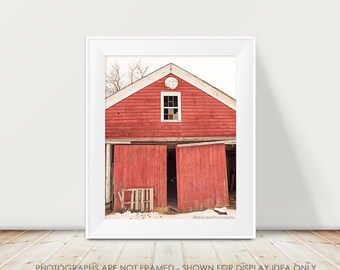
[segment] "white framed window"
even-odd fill
[[[179,92],[161,92],[161,122],[181,122],[181,93]]]

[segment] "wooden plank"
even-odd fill
[[[133,211],[134,209],[134,199],[135,193],[133,189],[131,191],[130,206],[130,210]]]
[[[141,211],[141,194],[143,189],[139,189],[138,192],[138,210]]]
[[[309,231],[291,231],[287,233],[299,242],[324,259],[331,264],[339,269],[340,269],[340,250],[339,246],[336,245],[317,235]]]
[[[139,189],[137,191],[137,210],[140,211],[141,209],[141,191],[143,190]]]
[[[137,264],[138,265],[146,265],[151,266],[153,263],[155,251],[156,241],[154,240],[145,240],[141,241],[135,240],[128,240],[117,262],[118,265],[126,265],[128,264],[133,265]]]
[[[105,160],[106,158],[105,171],[105,203],[107,204],[111,202],[111,171],[112,153],[112,147],[109,143],[105,145],[106,149],[106,153]]]
[[[269,241],[263,236],[262,232],[258,231],[257,234],[256,240],[249,240],[241,242],[245,248],[258,264],[263,265],[288,265],[292,270],[295,262],[288,257]]]
[[[137,211],[138,211],[138,189],[135,189],[135,197],[134,202],[135,206],[134,204],[134,210]]]
[[[175,270],[176,269],[182,269],[183,264],[184,264],[182,248],[182,244],[180,240],[157,240],[156,243],[154,259],[153,265],[155,266],[160,265],[164,265],[165,262],[168,265],[173,265]]]
[[[205,142],[190,143],[184,144],[179,144],[178,147],[184,147],[199,146],[209,145],[220,144],[225,144],[229,143],[225,140],[221,141],[217,141]]]
[[[324,230],[326,231],[313,231],[311,232],[323,238],[329,242],[334,244],[340,247],[340,232],[338,231]]]
[[[137,137],[133,137],[129,138],[106,138],[106,143],[118,143],[145,142],[185,142],[206,141],[211,141],[236,140],[236,137],[184,137],[186,138],[178,137],[147,137],[143,138]]]
[[[118,261],[125,246],[127,242],[126,240],[99,240],[101,241],[97,241],[88,253],[84,258],[81,263],[85,265],[98,265],[98,269],[103,269],[104,265],[108,268],[108,265],[117,265]]]
[[[117,192],[118,194],[121,205],[121,209],[124,209],[125,204],[124,197],[124,190],[122,190],[122,195],[119,191]]]
[[[275,246],[295,263],[301,265],[316,265],[320,269],[324,269],[333,270],[338,268],[331,264],[323,258],[316,253],[288,234],[288,233],[280,231],[262,231],[263,235],[267,239]]]
[[[83,231],[79,231],[64,245],[56,252],[45,261],[45,264],[53,264],[51,265],[63,263],[64,265],[68,264],[72,264],[77,265],[81,263],[83,259],[89,252],[96,242],[97,241],[91,240],[86,240]]]
[[[238,265],[246,265],[244,264],[253,265],[258,265],[257,261],[256,261],[250,253],[240,241],[236,240],[213,240],[215,241],[211,241],[214,249],[219,259],[221,264]]]
[[[10,241],[13,240],[28,231],[19,231],[11,230],[9,231],[1,231],[0,234],[0,246],[1,246]]]
[[[150,190],[150,199],[149,197],[150,201],[150,211],[153,211],[154,209],[154,191],[152,187]]]
[[[141,212],[144,212],[145,206],[144,198],[145,190],[142,190],[141,195]]]
[[[151,109],[150,107],[146,113],[140,113],[134,116],[129,113],[131,109],[124,110],[120,108],[106,114],[106,121],[113,121],[110,123],[118,123],[122,126],[132,126],[143,118],[145,118],[144,123],[149,126],[153,126],[150,124],[154,122],[153,116],[158,115],[158,109]],[[223,111],[217,111],[214,115],[210,116],[205,114],[202,114],[208,105],[208,103],[203,107],[195,107],[196,111],[192,110],[193,108],[190,110],[183,110],[186,114],[186,119],[193,120],[208,120],[212,119],[217,120],[226,120],[231,122],[233,120],[233,116],[229,115]],[[145,106],[139,106],[134,103],[134,110],[141,110],[145,109]],[[195,122],[190,122],[186,124],[189,126],[194,126]],[[157,123],[159,125],[165,122],[160,119],[158,120],[162,121]],[[120,114],[123,114],[118,117],[116,115],[118,110]],[[196,122],[196,124],[202,126],[202,122]],[[167,122],[170,123],[176,123],[177,120],[174,120],[174,122]],[[124,123],[127,119],[129,122]],[[215,106],[212,103],[211,106]]]
[[[185,266],[186,265],[192,265],[196,264],[201,265],[207,265],[207,264],[211,265],[215,264],[217,265],[221,263],[220,259],[217,254],[210,240],[186,240],[182,242],[183,258]]]
[[[17,256],[15,258],[3,265],[3,269],[12,269],[29,270],[33,268],[37,265],[42,263],[51,256],[58,250],[66,244],[69,239],[76,233],[72,231],[54,231],[33,245],[28,249],[24,252]]]
[[[52,232],[50,231],[29,231],[5,243],[4,245],[0,246],[0,267],[1,267],[8,263],[15,258],[35,244],[47,236]]]
[[[151,208],[150,207],[150,189],[147,190],[149,191],[145,194],[147,194],[147,199],[146,197],[147,203],[147,209],[149,212]]]
[[[151,119],[155,113],[150,113],[148,116],[147,114],[141,115],[141,114],[129,117],[122,117],[118,119],[114,117],[106,117],[106,121],[110,121],[110,126],[108,126],[108,131],[111,133],[113,130],[113,124],[117,125],[118,128],[126,127],[127,128],[132,128],[138,130],[143,130],[147,131],[146,128],[151,129],[157,129],[157,127],[165,127],[166,129],[170,128],[170,129],[176,126],[180,126],[180,122],[177,120],[171,120],[174,122],[162,121],[158,118],[156,123],[154,118]],[[209,129],[203,137],[228,136],[235,136],[235,134],[229,134],[223,133],[223,135],[216,135],[211,133],[211,130],[218,129],[222,129],[226,126],[218,126],[213,122],[206,124],[206,120],[210,121],[214,120],[216,122],[224,120],[228,124],[232,124],[234,120],[232,117],[230,117],[225,113],[211,117],[206,117],[205,119],[199,116],[200,112],[204,114],[204,111],[199,111],[194,114],[186,116],[186,121],[190,121],[193,123],[186,123],[186,127],[196,128],[204,130]],[[139,120],[139,122],[143,121],[143,126],[137,126]],[[165,133],[161,131],[160,132],[165,135],[161,137],[170,137]],[[180,129],[179,131],[184,132],[184,129]],[[146,109],[144,108],[139,108],[139,110]],[[110,136],[107,138],[116,138]],[[133,137],[139,137],[137,136],[130,136]],[[196,122],[201,120],[202,122]],[[122,136],[116,136],[119,138]],[[176,137],[181,137],[179,136],[173,136]],[[194,135],[190,137],[195,137]]]
[[[118,141],[110,140],[106,140],[106,142],[104,143],[113,145],[116,144],[131,144],[131,141]]]

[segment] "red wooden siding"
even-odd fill
[[[236,136],[236,112],[232,109],[204,92],[178,77],[170,74],[121,101],[106,110],[106,138],[132,138],[136,137],[140,138],[169,137],[217,137]],[[182,122],[171,123],[161,122],[161,103],[160,99],[162,91],[172,92],[164,86],[165,79],[170,76],[176,77],[180,83],[174,92],[181,92],[182,108]]]
[[[176,151],[177,173],[178,212],[187,212],[203,210],[210,208],[226,206],[228,203],[228,186],[226,168],[226,163],[225,144],[216,144],[212,145],[197,146],[183,147],[177,147]]]
[[[166,198],[167,194],[166,183],[166,177],[167,169],[166,171],[167,157],[166,159],[167,152],[166,145],[114,145],[114,165],[114,210],[120,210],[120,202],[118,192],[122,193],[122,188],[154,188],[154,203],[155,207],[165,207],[167,203]]]

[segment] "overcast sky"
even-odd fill
[[[213,57],[209,56],[171,57],[160,57],[156,56],[146,57],[136,57],[114,56],[106,57],[106,65],[107,69],[116,62],[121,66],[124,72],[126,72],[126,68],[129,63],[137,62],[140,58],[143,64],[150,65],[150,73],[169,63],[173,63],[184,69],[231,96],[236,98],[236,87],[235,83],[236,67],[235,57],[223,57],[219,56]]]

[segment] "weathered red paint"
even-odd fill
[[[225,144],[214,144],[212,145],[208,145],[184,147],[177,147],[176,150],[177,175],[178,209],[179,212],[188,212],[202,210],[210,208],[226,206],[229,202],[228,193],[228,184],[226,168],[226,163]]]
[[[167,154],[166,145],[114,145],[114,162],[113,166],[114,172],[113,176],[114,178],[114,209],[119,211],[121,203],[119,199],[118,192],[122,193],[123,188],[154,188],[154,207],[165,207],[167,203],[166,175],[167,171],[166,168],[167,160],[166,156]]]
[[[216,99],[173,74],[169,75],[153,83],[114,105],[106,110],[106,138],[169,138],[174,137],[178,138],[183,137],[229,137],[236,136],[236,112],[232,109]],[[165,87],[164,83],[165,79],[170,76],[178,78],[179,84],[174,92],[181,92],[182,114],[182,122],[171,123],[161,122],[161,92],[165,91],[167,92],[172,91]]]

